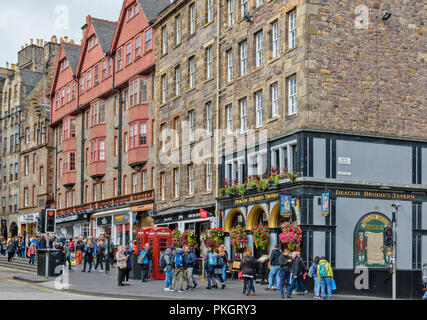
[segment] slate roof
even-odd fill
[[[40,81],[43,77],[43,73],[29,71],[19,69],[19,73],[21,77],[23,85],[26,87],[26,92],[25,96],[29,94]]]
[[[158,14],[171,4],[170,0],[138,0],[138,1],[148,20],[148,22],[150,22],[154,20]]]
[[[116,23],[103,20],[99,20],[94,18],[92,18],[91,22],[97,36],[102,49],[104,53],[105,54],[110,51],[112,40],[114,36],[116,27],[117,25]]]
[[[68,60],[69,65],[72,71],[73,75],[75,75],[78,64],[81,51],[81,46],[64,43],[62,45]]]

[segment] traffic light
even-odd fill
[[[389,225],[384,228],[384,246],[388,247],[393,246],[393,231],[391,226]]]
[[[56,232],[56,210],[54,209],[46,209],[46,226],[45,231],[53,233]]]
[[[42,234],[46,232],[45,227],[46,227],[45,223],[46,211],[45,209],[42,209],[39,215],[38,222],[38,230],[39,234]]]

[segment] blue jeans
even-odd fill
[[[325,291],[325,287],[327,288],[328,296],[328,298],[332,298],[332,292],[331,277],[324,277],[320,279],[321,287],[321,295],[323,299],[326,299]]]
[[[71,269],[71,261],[70,257],[65,257],[64,263],[64,267],[66,267],[66,262],[68,262],[70,271]]]
[[[427,290],[426,290],[423,296],[423,299],[427,299]]]
[[[148,266],[148,272],[147,279],[150,280],[151,278],[152,266],[152,262],[150,259]]]
[[[86,265],[89,264],[89,273],[91,271],[92,267],[92,262],[84,261],[84,266],[83,271],[87,270],[86,269]]]
[[[31,255],[29,260],[29,264],[35,265],[35,255]]]
[[[292,279],[291,283],[287,288],[287,295],[290,296],[292,292],[292,289],[295,287],[296,292],[305,292],[306,290],[306,288],[302,281],[302,277],[301,275],[297,276],[297,279],[293,274],[291,275]]]
[[[224,282],[226,282],[227,274],[226,276],[227,265],[224,265],[222,268],[222,278]]]
[[[100,269],[103,270],[103,256],[98,256],[100,257],[97,257],[95,267],[94,269],[96,272],[98,265],[100,265]]]
[[[173,276],[173,271],[172,269],[168,271],[165,271],[166,278],[165,279],[165,288],[171,288]]]
[[[249,295],[251,291],[255,293],[254,282],[253,278],[245,277],[244,278],[244,285],[243,294],[244,292],[245,294],[246,290]]]
[[[289,286],[290,276],[290,272],[282,270],[281,269],[280,276],[280,292],[283,297],[284,293],[284,285],[286,284],[287,288]]]
[[[320,296],[320,281],[317,275],[315,275],[314,278],[314,295],[316,296]]]
[[[281,270],[280,265],[276,265],[278,266],[271,266],[268,282],[268,288],[271,289],[274,285],[277,287],[281,286],[280,285],[280,272]],[[275,284],[274,282],[275,280]]]

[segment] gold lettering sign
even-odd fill
[[[402,200],[415,200],[417,196],[410,194],[395,193],[389,192],[381,192],[365,191],[341,190],[336,190],[335,192],[335,196],[340,197],[350,197],[373,198],[379,199]]]
[[[253,197],[250,197],[242,199],[235,200],[234,204],[237,205],[245,204],[249,202],[254,202],[267,200],[271,199],[275,199],[279,197],[279,194],[277,193],[273,194],[269,194],[261,195]]]

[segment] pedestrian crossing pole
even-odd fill
[[[393,248],[392,265],[393,269],[392,270],[392,299],[396,301],[396,290],[397,282],[396,275],[397,271],[396,262],[396,257],[397,245],[396,247],[397,242],[397,238],[396,234],[397,230],[397,218],[396,213],[398,212],[399,208],[401,205],[398,203],[393,203],[392,206],[395,210],[392,213],[392,220],[393,240]]]

